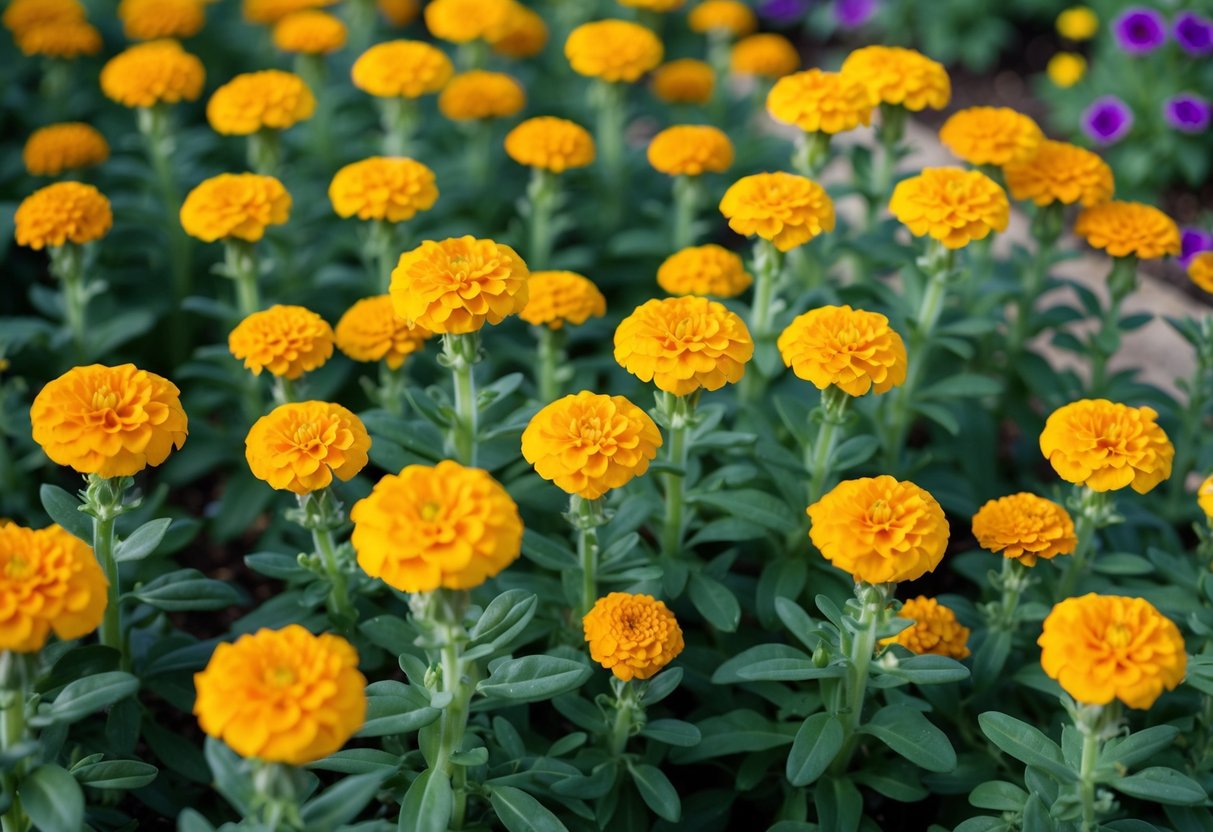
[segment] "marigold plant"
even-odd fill
[[[132,46],[109,60],[101,70],[100,83],[103,93],[112,100],[124,106],[134,108],[149,108],[157,104],[171,104],[183,101],[195,101],[201,94],[206,75],[204,67],[200,59],[188,52],[175,40],[157,40]]]
[[[282,404],[255,422],[245,438],[245,456],[253,475],[278,490],[286,490],[303,495],[326,488],[335,478],[346,482],[366,466],[371,440],[361,420],[346,408],[330,402],[309,401]]]
[[[636,8],[654,12],[665,13],[675,11],[682,8],[685,4],[687,0],[618,0],[621,6]]]
[[[798,127],[803,131],[836,134],[852,130],[861,125],[870,125],[873,106],[864,87],[842,73],[826,72],[816,68],[781,77],[771,89],[766,102],[767,110],[775,120]]]
[[[323,11],[311,9],[295,12],[282,18],[274,26],[272,34],[274,45],[283,52],[315,55],[327,54],[338,51],[345,46],[348,36],[347,28],[340,18]]]
[[[30,135],[23,149],[23,162],[28,173],[35,176],[57,176],[66,171],[94,166],[100,164],[109,158],[110,148],[103,135],[92,126],[82,122],[64,122],[40,128]]]
[[[334,345],[334,334],[329,324],[314,312],[301,306],[289,305],[275,305],[266,310],[254,313],[242,320],[230,333],[228,343],[231,354],[256,376],[266,369],[271,375],[293,380],[323,365],[332,356]]]
[[[386,98],[417,98],[440,91],[452,77],[454,71],[452,62],[442,51],[431,45],[420,41],[396,40],[374,45],[358,57],[352,68],[352,80],[355,87],[371,95]]]
[[[79,0],[12,0],[4,10],[2,20],[4,26],[15,35],[40,25],[83,20],[87,17],[85,8]]]
[[[664,49],[659,38],[648,28],[626,20],[607,19],[580,25],[570,33],[564,47],[564,52],[575,72],[609,82],[634,82],[661,63]]]
[[[635,679],[649,679],[665,667],[681,653],[685,645],[682,631],[674,615],[665,604],[649,595],[614,592],[598,600],[583,620],[584,635],[592,658],[619,679],[626,682]]]
[[[312,116],[316,105],[315,97],[303,79],[293,73],[277,70],[265,70],[238,75],[217,89],[208,101],[207,118],[213,129],[222,134],[231,135],[248,135],[264,129],[285,129]]]
[[[869,392],[884,393],[905,381],[907,368],[906,348],[900,335],[892,329],[885,315],[844,306],[821,306],[797,317],[779,336],[777,345],[784,362],[798,376],[822,390],[833,385],[852,396],[860,396]]]
[[[1187,269],[1187,274],[1194,284],[1206,292],[1213,293],[1213,252],[1201,252],[1192,258]]]
[[[591,317],[602,317],[606,312],[606,301],[600,290],[587,277],[568,271],[541,271],[531,273],[528,283],[528,301],[518,314],[521,319],[535,326],[544,326],[553,330],[560,330],[566,325],[581,325]]]
[[[334,5],[339,0],[242,0],[242,15],[247,22],[257,24],[273,24],[291,14],[308,9],[321,8]]]
[[[1180,253],[1180,231],[1172,219],[1155,207],[1137,202],[1111,201],[1085,208],[1074,223],[1074,232],[1094,248],[1101,249],[1115,257],[1136,257],[1140,259],[1155,259]]]
[[[1135,492],[1144,494],[1169,477],[1175,452],[1167,435],[1157,423],[1157,412],[1149,407],[1134,407],[1101,399],[1084,399],[1060,407],[1049,416],[1040,437],[1040,449],[1060,477],[1068,482],[1085,486],[1097,492],[1116,490],[1131,486]]]
[[[1035,154],[1027,159],[1005,165],[1003,171],[1007,185],[1016,200],[1030,200],[1041,206],[1057,203],[1090,206],[1098,205],[1111,199],[1114,189],[1113,173],[1107,163],[1093,152],[1069,143],[1047,140],[1041,142]]]
[[[746,270],[742,258],[735,253],[715,244],[707,244],[683,249],[669,256],[660,266],[657,273],[657,282],[662,289],[672,295],[704,295],[727,299],[738,296],[752,285],[754,279]]]
[[[363,362],[383,361],[390,369],[397,369],[403,365],[407,357],[421,350],[431,333],[419,326],[412,326],[396,312],[389,294],[360,299],[343,314],[335,329],[335,342],[338,349],[352,360]]]
[[[521,111],[526,103],[525,91],[520,83],[510,76],[503,73],[475,70],[455,75],[443,89],[438,97],[438,107],[444,116],[455,121],[466,121],[509,117]]]
[[[27,56],[38,55],[59,59],[71,59],[95,54],[102,49],[102,40],[100,32],[92,25],[84,20],[65,20],[33,26],[16,33],[17,47]]]
[[[730,54],[730,69],[734,74],[756,76],[770,78],[778,78],[796,71],[800,65],[800,56],[795,47],[789,40],[781,35],[770,33],[761,33],[743,37],[734,44]]]
[[[188,38],[198,33],[205,24],[205,0],[121,0],[116,11],[122,23],[125,35],[131,40],[151,40],[161,38]]]
[[[1010,204],[1003,189],[986,175],[978,171],[967,171],[957,168],[926,168],[919,175],[901,181],[895,188],[889,204],[889,211],[916,236],[929,236],[951,250],[962,248],[975,240],[985,239],[990,233],[1006,231],[1010,217]]]
[[[394,223],[409,220],[419,212],[427,211],[433,207],[439,196],[434,173],[424,164],[408,158],[373,157],[343,166],[333,177],[328,190],[329,199],[337,215],[345,218],[356,217],[361,220],[381,220]]]
[[[505,139],[505,149],[510,158],[519,164],[558,173],[571,169],[589,166],[595,159],[595,146],[593,138],[585,128],[569,120],[548,116],[543,116],[525,120],[511,130]]]
[[[180,222],[187,234],[205,242],[213,242],[223,239],[233,239],[254,242],[261,240],[269,226],[284,224],[288,218],[292,203],[291,197],[279,180],[271,176],[248,173],[236,174],[221,174],[204,181],[189,192],[180,209]]]
[[[515,0],[433,0],[425,6],[424,19],[427,28],[434,37],[455,43],[465,43],[477,40],[492,42],[499,40],[509,31],[516,4]]]
[[[704,0],[690,10],[687,18],[689,27],[697,33],[706,34],[718,31],[725,32],[734,37],[743,37],[754,32],[758,25],[757,17],[749,5],[739,0]]]
[[[541,53],[549,40],[549,30],[544,20],[538,13],[519,3],[515,3],[503,33],[490,45],[496,53],[510,58],[521,59],[533,57]]]
[[[698,176],[708,172],[724,172],[733,164],[734,148],[727,135],[717,128],[704,125],[677,125],[661,131],[650,141],[647,152],[649,162],[655,170],[668,175]]]
[[[21,202],[14,215],[15,237],[17,244],[38,250],[48,247],[62,246],[66,243],[85,244],[99,239],[109,232],[113,222],[113,215],[109,200],[92,185],[76,182],[59,182],[37,190]]]
[[[1052,501],[1030,493],[1021,492],[986,502],[972,519],[972,532],[981,548],[1014,560],[1027,567],[1035,566],[1039,558],[1051,559],[1059,555],[1070,555],[1076,550],[1077,542],[1074,522],[1064,507]]]
[[[940,129],[939,136],[941,141],[954,155],[971,164],[1002,166],[1033,161],[1045,137],[1038,125],[1029,117],[1007,107],[970,107],[952,114]]]
[[[886,46],[868,46],[856,50],[849,54],[842,64],[841,73],[866,88],[872,105],[886,104],[900,106],[911,111],[945,108],[951,97],[951,82],[946,70],[941,64],[912,49]]]
[[[826,191],[817,183],[804,177],[783,172],[757,174],[744,177],[729,187],[720,202],[720,210],[733,230],[742,235],[757,236],[770,241],[781,251],[788,251],[811,240],[822,233],[832,231],[835,225],[835,212],[833,203]]]
[[[899,632],[896,636],[882,640],[883,645],[898,644],[916,654],[942,655],[955,659],[964,659],[970,655],[968,641],[971,630],[959,623],[954,612],[933,598],[920,596],[904,601],[897,617],[914,622],[910,626]]]
[[[712,98],[715,87],[715,74],[713,68],[704,61],[686,58],[669,61],[657,67],[653,72],[651,84],[654,95],[661,101],[670,104],[707,104]]]

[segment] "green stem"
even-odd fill
[[[1027,570],[1016,558],[1004,557],[999,578],[1000,598],[996,612],[991,623],[991,627],[1010,632],[1015,630],[1015,617],[1022,594],[1026,589],[1030,582]]]
[[[25,656],[7,651],[0,655],[0,662],[5,668],[4,676],[13,677],[5,680],[5,687],[0,693],[0,753],[6,753],[15,749],[25,738],[26,679],[25,674]],[[0,828],[5,832],[25,832],[29,827],[29,821],[21,805],[17,790],[24,762],[18,761],[2,776],[4,793],[10,796],[12,802],[0,819]]]
[[[417,126],[417,105],[412,99],[398,97],[380,98],[381,122],[384,134],[383,141],[383,155],[390,157],[401,157],[409,155]]]
[[[402,245],[397,232],[398,226],[382,218],[369,222],[364,250],[365,261],[371,271],[373,291],[385,294],[390,288],[392,273],[398,260]]]
[[[441,669],[441,691],[452,696],[440,715],[438,743],[433,760],[428,761],[430,769],[443,772],[451,781],[453,796],[452,814],[448,829],[461,830],[466,817],[467,795],[467,768],[451,762],[451,756],[462,749],[469,713],[469,705],[475,686],[471,676],[476,666],[462,657],[469,637],[463,625],[463,617],[470,599],[466,590],[436,590],[421,597],[421,605],[438,646],[438,662]]]
[[[535,166],[532,171],[527,191],[529,216],[527,261],[532,270],[550,268],[554,242],[552,221],[559,194],[559,179],[557,174]]]
[[[830,474],[831,457],[838,440],[838,429],[845,423],[845,416],[851,397],[844,391],[831,384],[822,393],[822,402],[820,410],[820,423],[816,440],[812,447],[812,455],[805,460],[810,479],[807,504],[812,505],[822,497]]]
[[[673,248],[677,251],[693,245],[695,241],[695,220],[702,193],[702,187],[698,177],[680,175],[675,178],[673,186],[674,206],[673,229]]]
[[[1172,472],[1168,485],[1168,513],[1173,519],[1186,515],[1191,498],[1187,491],[1186,479],[1195,464],[1207,400],[1208,380],[1210,370],[1209,353],[1210,342],[1203,339],[1197,350],[1197,365],[1188,386],[1188,401],[1181,413],[1181,427],[1175,445],[1176,450]],[[1202,335],[1209,327],[1210,319],[1201,324]]]
[[[1119,322],[1121,305],[1135,287],[1137,261],[1134,256],[1115,258],[1107,280],[1110,297],[1109,303],[1101,317],[1098,330],[1093,334],[1088,345],[1091,356],[1091,394],[1096,397],[1104,392],[1107,378],[1107,363],[1120,344],[1120,326]]]
[[[754,247],[753,268],[755,279],[748,324],[756,353],[769,351],[777,337],[772,330],[772,322],[777,302],[777,289],[783,270],[783,255],[769,240],[757,239]],[[765,379],[760,372],[756,361],[751,363],[741,381],[739,393],[742,401],[753,402],[760,396],[765,386]]]
[[[82,361],[87,355],[87,308],[89,297],[89,292],[84,273],[84,249],[76,243],[68,242],[50,249],[51,262],[50,267],[52,272],[61,282],[65,322],[78,356]]]
[[[120,575],[115,555],[115,520],[124,511],[123,498],[129,479],[123,478],[106,479],[92,473],[88,478],[85,494],[85,505],[93,521],[93,551],[108,581],[107,602],[99,632],[100,643],[118,652],[120,656],[120,665],[123,670],[129,670],[131,664],[126,645],[122,624]]]
[[[626,750],[627,743],[631,735],[634,722],[634,715],[641,707],[632,683],[612,678],[611,682],[615,695],[615,714],[611,727],[608,743],[610,755],[616,759],[621,758]]]
[[[867,225],[869,229],[874,226],[881,209],[888,201],[897,163],[898,150],[905,128],[907,113],[901,106],[882,104],[878,130],[879,148],[872,161],[871,176],[868,196],[868,220]]]
[[[457,461],[464,465],[475,466],[477,457],[478,409],[474,372],[474,365],[479,359],[479,333],[455,334],[443,334],[443,363],[452,371],[454,396],[454,421],[451,427],[450,443]]]
[[[578,558],[582,575],[582,589],[580,605],[576,611],[576,623],[579,630],[581,620],[595,604],[598,598],[597,576],[599,555],[598,528],[605,524],[606,519],[600,498],[591,500],[574,495],[570,499],[569,517],[577,533],[577,544]]]
[[[553,402],[562,395],[559,377],[559,367],[566,360],[563,347],[564,335],[563,330],[553,330],[544,324],[534,327],[537,339],[538,379],[538,390],[541,403],[546,404]]]
[[[688,434],[694,410],[694,400],[689,397],[679,397],[663,393],[660,400],[663,405],[668,436],[667,449],[667,462],[676,469],[662,474],[665,493],[665,513],[662,537],[662,554],[668,557],[678,556],[681,550],[684,528],[684,510],[687,468],[689,457]]]
[[[236,292],[236,307],[241,320],[262,309],[258,283],[258,268],[253,245],[244,241],[225,237],[225,274],[234,281]]]
[[[335,541],[332,530],[313,530],[313,540],[332,585],[329,597],[329,601],[332,606],[331,611],[334,617],[341,621],[356,621],[357,614],[349,596],[348,583],[337,557]]]
[[[271,128],[262,128],[248,136],[247,148],[249,168],[257,174],[272,176],[276,175],[280,164],[281,148],[279,131]]]
[[[820,174],[829,160],[830,134],[822,132],[801,133],[797,141],[795,150],[791,161],[793,170],[804,177],[815,178]]]
[[[404,366],[394,369],[389,366],[386,361],[379,361],[379,382],[376,393],[376,397],[380,406],[394,416],[403,416],[405,409],[405,399],[406,377]]]
[[[488,119],[477,119],[467,124],[466,148],[465,149],[468,178],[477,190],[483,189],[489,181],[493,157],[492,152],[493,129]]]
[[[591,91],[591,98],[596,106],[597,114],[595,138],[602,166],[601,171],[606,185],[608,200],[603,207],[605,223],[610,228],[618,223],[622,205],[622,196],[626,188],[624,131],[626,126],[625,85],[597,80]]]
[[[301,53],[296,55],[294,63],[295,71],[314,94],[316,101],[315,111],[307,126],[309,138],[315,157],[330,166],[335,157],[333,144],[331,119],[332,111],[331,101],[324,91],[328,75],[325,55]]]
[[[1080,492],[1076,514],[1075,525],[1077,544],[1074,552],[1067,560],[1067,567],[1055,596],[1056,601],[1064,600],[1073,594],[1081,577],[1088,571],[1090,558],[1095,548],[1097,532],[1106,522],[1106,516],[1110,507],[1107,493],[1093,491],[1089,488],[1083,487]]]
[[[846,772],[854,752],[865,699],[871,661],[876,647],[878,626],[890,593],[888,585],[877,586],[860,583],[856,587],[856,596],[860,599],[861,607],[859,616],[855,621],[855,629],[852,633],[844,627],[843,636],[849,642],[846,647],[849,660],[841,712],[836,714],[843,722],[844,741],[829,770],[837,776]]]

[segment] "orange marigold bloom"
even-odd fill
[[[211,242],[226,238],[255,242],[262,238],[268,226],[283,224],[287,221],[292,203],[291,198],[279,180],[271,176],[248,173],[236,174],[222,174],[203,181],[188,194],[180,210],[180,221],[187,234],[205,242]]]
[[[1213,474],[1204,480],[1200,486],[1197,493],[1197,500],[1198,504],[1206,516],[1206,518],[1213,519]]]
[[[333,634],[314,635],[296,623],[279,630],[262,629],[217,646],[205,669],[193,677],[197,695],[193,710],[204,733],[223,741],[239,755],[268,762],[304,765],[338,751],[364,723],[367,708],[366,679],[358,670],[358,653],[346,640]]]
[[[118,17],[122,20],[125,35],[131,40],[151,40],[161,38],[186,38],[197,34],[205,24],[205,0],[121,0],[117,10]]]
[[[408,356],[421,350],[431,333],[420,327],[410,327],[407,321],[397,315],[390,295],[384,294],[359,300],[344,313],[335,330],[336,347],[354,361],[367,362],[384,361],[391,370],[400,368]]]
[[[734,150],[732,142],[724,132],[715,127],[703,125],[677,125],[663,130],[653,137],[648,147],[647,157],[653,168],[668,175],[696,176],[709,172],[724,172],[733,164]]]
[[[172,450],[182,448],[188,433],[188,421],[179,399],[180,391],[172,382],[158,375],[125,364],[113,367],[98,365],[75,367],[44,386],[32,403],[30,414],[34,439],[52,461],[83,474],[94,474],[107,479],[134,475],[148,466],[160,466]]]
[[[523,456],[543,479],[550,481],[563,490],[589,500],[595,499],[645,473],[663,441],[655,423],[644,411],[622,396],[609,396],[583,391],[562,398],[545,406],[531,419],[521,438]]]
[[[525,105],[526,96],[522,86],[513,78],[503,73],[474,70],[454,76],[439,95],[438,106],[441,113],[450,120],[459,121],[509,117],[521,111]]]
[[[900,335],[890,327],[888,318],[882,314],[853,309],[849,305],[820,307],[798,316],[779,336],[777,345],[785,365],[791,368],[797,377],[809,381],[821,391],[833,384],[851,396],[861,396],[871,391],[877,394],[883,393],[905,382],[907,361],[906,348]]]
[[[894,189],[889,205],[890,212],[916,236],[928,235],[950,249],[964,248],[970,241],[985,239],[992,231],[1003,232],[1009,224],[1010,206],[1004,190],[984,173],[956,168],[926,168],[920,175],[900,181]]]
[[[753,281],[751,275],[746,271],[741,256],[716,244],[707,244],[702,246],[688,247],[668,257],[657,270],[657,281],[660,287],[671,295],[705,295],[723,298],[736,297],[749,288]]]
[[[420,12],[420,5],[419,0],[377,0],[377,8],[387,22],[396,27],[402,27],[407,25],[417,18]]]
[[[488,240],[466,236],[438,242],[427,241],[411,251],[402,254],[391,276],[390,291],[397,313],[413,324],[435,333],[464,334],[480,330],[486,324],[497,324],[509,315],[518,313],[527,305],[529,271],[525,263],[511,247]]]
[[[247,22],[257,24],[272,24],[293,13],[304,10],[334,5],[339,0],[243,0],[242,13]]]
[[[111,229],[113,217],[109,200],[93,186],[77,182],[58,182],[37,190],[21,202],[14,215],[15,237],[17,244],[38,250],[48,246],[61,246],[68,243],[84,244],[101,238]]]
[[[432,0],[425,6],[424,15],[426,26],[434,37],[454,43],[466,43],[477,40],[483,40],[491,43],[503,37],[509,29],[516,3],[512,0]]]
[[[895,636],[881,640],[881,645],[898,644],[916,654],[942,655],[958,660],[966,658],[971,654],[967,644],[971,630],[959,624],[953,611],[932,598],[919,596],[904,602],[897,617],[914,622]]]
[[[420,162],[407,158],[372,157],[345,166],[335,174],[329,188],[329,198],[335,212],[343,218],[356,217],[361,220],[383,220],[394,223],[409,220],[418,213],[432,208],[439,196],[433,171]]]
[[[47,23],[34,26],[16,33],[16,41],[19,49],[27,56],[38,55],[55,58],[67,59],[96,54],[102,48],[102,39],[99,31],[85,20],[63,20],[57,22]]]
[[[766,107],[771,116],[781,122],[798,127],[803,131],[835,134],[850,131],[861,125],[870,125],[873,106],[864,87],[840,73],[826,72],[818,68],[783,76],[775,83],[767,97]]]
[[[872,105],[886,104],[902,106],[908,110],[941,109],[947,105],[951,96],[950,79],[943,65],[914,50],[898,47],[874,45],[855,50],[845,59],[840,71],[866,88]]]
[[[40,128],[30,135],[23,149],[23,161],[27,171],[33,176],[57,176],[65,171],[93,166],[104,162],[109,156],[109,146],[102,134],[90,125],[82,122],[64,122]]]
[[[950,532],[943,510],[930,493],[910,482],[884,475],[844,481],[806,510],[811,521],[810,540],[823,556],[858,581],[875,584],[914,580],[937,567],[945,552]]]
[[[205,79],[205,70],[201,61],[195,56],[185,51],[176,40],[157,40],[132,46],[110,59],[101,70],[100,83],[103,93],[113,101],[130,108],[149,108],[157,104],[169,104],[196,100],[201,94]]]
[[[321,366],[331,357],[334,346],[334,334],[330,325],[314,312],[302,306],[277,305],[247,316],[229,334],[229,350],[235,358],[243,361],[245,367],[256,376],[266,369],[273,375],[293,380]]]
[[[1146,493],[1170,476],[1175,450],[1164,431],[1156,424],[1157,414],[1151,407],[1133,407],[1103,399],[1084,399],[1060,407],[1049,416],[1040,437],[1040,450],[1062,479],[1101,492],[1131,487],[1138,493]]]
[[[351,538],[361,569],[402,592],[429,592],[439,588],[472,589],[498,574],[519,557],[524,529],[514,499],[485,471],[445,460],[435,466],[409,465],[398,474],[382,477],[369,496],[353,505],[350,516],[355,526]]]
[[[761,33],[744,37],[735,43],[730,54],[730,69],[733,74],[778,78],[796,71],[800,65],[800,56],[794,45],[782,35],[767,33]]]
[[[1149,709],[1164,690],[1173,690],[1183,679],[1186,672],[1187,658],[1183,637],[1176,625],[1143,598],[1091,594],[1069,598],[1055,605],[1043,624],[1043,631],[1037,642],[1041,648],[1041,664],[1046,674],[1057,681],[1066,692],[1082,705],[1105,705],[1117,699],[1130,708]]]
[[[584,634],[593,659],[625,682],[635,679],[650,679],[681,653],[685,646],[682,631],[674,615],[663,602],[648,595],[613,592],[597,601],[583,619]]]
[[[549,39],[549,30],[542,17],[538,13],[516,2],[503,34],[492,43],[493,50],[499,54],[513,58],[530,58],[542,52]]]
[[[1134,256],[1140,259],[1157,259],[1169,255],[1178,256],[1181,250],[1180,235],[1176,223],[1159,209],[1142,203],[1122,201],[1111,201],[1083,209],[1075,221],[1074,232],[1094,248],[1105,250],[1110,255],[1116,257]]]
[[[215,131],[227,135],[248,135],[263,129],[285,129],[311,117],[315,110],[316,102],[312,91],[298,75],[280,70],[264,70],[238,75],[216,90],[207,103],[207,120]]]
[[[703,34],[719,31],[723,31],[734,37],[743,37],[756,31],[758,24],[757,17],[749,5],[738,0],[703,0],[688,13],[688,24],[692,31]]]
[[[595,146],[593,138],[587,130],[574,122],[552,116],[543,116],[528,119],[520,123],[507,134],[504,144],[507,155],[520,164],[559,173],[570,169],[588,166],[595,159]]]
[[[1206,292],[1213,293],[1213,252],[1209,251],[1197,253],[1190,261],[1187,270],[1187,274],[1194,284]]]
[[[959,158],[974,165],[1004,165],[1031,161],[1045,138],[1037,123],[1029,117],[1007,107],[971,107],[958,111],[950,116],[939,131],[940,141]]]
[[[651,84],[654,95],[661,101],[671,104],[706,104],[711,100],[715,85],[715,73],[711,66],[703,61],[689,58],[673,60],[661,65],[654,71]]]
[[[651,300],[638,307],[618,325],[614,337],[614,358],[625,370],[645,382],[653,382],[659,389],[677,396],[684,396],[701,389],[712,391],[741,379],[754,350],[753,341],[744,321],[720,303],[700,297],[685,296]]]
[[[15,35],[40,25],[63,22],[82,21],[86,19],[86,11],[80,0],[12,0],[4,10],[2,18],[3,25]]]
[[[287,53],[316,54],[326,54],[338,51],[346,44],[348,33],[345,23],[334,15],[318,10],[304,10],[291,13],[274,24],[272,35],[274,46]]]
[[[1113,173],[1107,163],[1093,152],[1069,143],[1045,140],[1030,159],[1008,164],[1003,168],[1005,179],[1013,197],[1017,200],[1031,200],[1042,207],[1057,202],[1069,205],[1079,203],[1087,207],[1106,202],[1112,198],[1114,187]]]
[[[1039,558],[1050,559],[1058,555],[1072,554],[1077,546],[1077,541],[1074,523],[1064,507],[1052,501],[1030,493],[1018,493],[986,502],[971,521],[973,534],[982,548],[1017,560],[1026,567],[1033,567]]]
[[[677,10],[685,4],[686,0],[618,0],[621,6],[643,9],[663,13]]]
[[[788,251],[835,227],[835,212],[832,200],[819,184],[804,177],[783,172],[753,174],[738,180],[724,194],[719,207],[733,231],[746,236],[756,235],[771,242],[781,251]]]
[[[354,63],[351,73],[352,81],[355,87],[376,97],[392,97],[415,98],[435,93],[442,89],[453,75],[454,69],[450,59],[439,49],[422,41],[396,40],[375,45],[366,50]]]
[[[540,271],[531,273],[528,283],[529,300],[519,313],[519,318],[535,326],[545,326],[553,330],[561,329],[566,325],[581,325],[591,317],[602,317],[606,311],[605,298],[595,284],[584,276],[568,271]]]
[[[660,64],[663,54],[662,43],[652,30],[633,22],[615,19],[608,19],[580,25],[571,32],[565,44],[565,55],[576,73],[610,82],[633,82]]]
[[[334,477],[342,481],[348,481],[366,466],[371,440],[364,425],[356,415],[341,405],[319,401],[282,404],[253,424],[245,439],[246,460],[253,475],[277,490],[287,490],[300,495],[312,493],[330,485]]]

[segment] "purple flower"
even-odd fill
[[[1104,96],[1092,102],[1082,113],[1082,129],[1096,143],[1106,145],[1114,144],[1126,135],[1134,124],[1134,117],[1132,111],[1125,102],[1114,96]]]
[[[1145,7],[1131,7],[1123,12],[1113,23],[1113,30],[1119,46],[1126,52],[1136,55],[1151,52],[1164,44],[1167,36],[1165,20],[1159,12]]]
[[[1213,20],[1205,18],[1194,12],[1186,11],[1177,15],[1174,22],[1174,35],[1176,40],[1183,49],[1192,55],[1198,57],[1213,54]]]
[[[1186,227],[1181,230],[1181,252],[1179,263],[1181,267],[1186,268],[1191,260],[1200,252],[1213,250],[1213,235],[1197,227]]]
[[[1181,93],[1170,98],[1164,102],[1164,114],[1167,121],[1174,129],[1187,133],[1200,133],[1207,129],[1213,116],[1209,103],[1199,96],[1188,93]]]
[[[808,0],[766,0],[761,7],[761,14],[765,17],[778,22],[790,23],[799,20],[807,11],[809,4]]]
[[[879,0],[836,0],[833,9],[835,19],[842,27],[851,29],[860,27],[873,17],[877,10]]]

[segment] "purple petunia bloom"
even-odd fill
[[[1167,34],[1165,19],[1158,11],[1145,7],[1131,7],[1123,12],[1113,23],[1113,30],[1118,44],[1125,52],[1136,55],[1148,53],[1162,46],[1166,42]]]
[[[836,0],[833,9],[834,17],[842,27],[851,29],[860,27],[871,19],[877,11],[878,0]]]
[[[1134,124],[1134,117],[1132,111],[1125,102],[1114,96],[1104,96],[1095,100],[1084,110],[1081,121],[1084,132],[1096,143],[1104,145],[1114,144],[1126,135]]]
[[[1213,250],[1213,235],[1197,227],[1186,227],[1181,230],[1181,254],[1178,262],[1181,267],[1186,268],[1192,259],[1200,252]]]
[[[765,17],[774,21],[790,23],[798,21],[806,12],[809,4],[807,0],[767,0],[760,7],[761,14]]]
[[[1166,120],[1174,129],[1187,133],[1201,133],[1207,129],[1213,116],[1213,112],[1208,102],[1199,96],[1188,93],[1182,93],[1165,100],[1163,109]]]
[[[1177,15],[1174,22],[1174,36],[1179,45],[1190,54],[1198,57],[1213,54],[1213,21],[1194,12],[1186,11]]]

